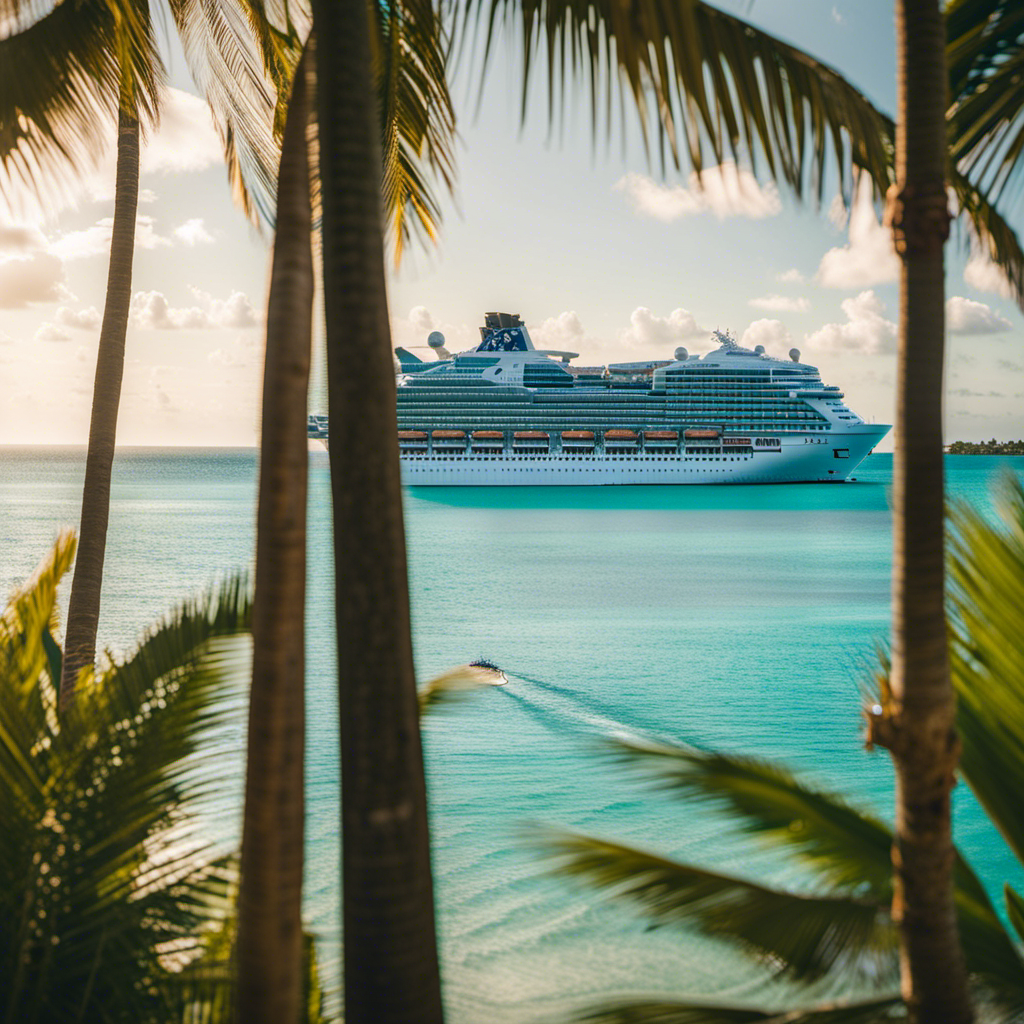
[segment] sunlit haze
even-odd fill
[[[849,210],[836,200],[834,179],[821,204],[798,204],[759,167],[667,170],[645,156],[630,127],[593,141],[586,99],[549,130],[543,89],[531,93],[526,125],[521,127],[515,53],[499,46],[488,68],[488,84],[478,110],[479,69],[460,63],[453,86],[459,114],[458,192],[445,206],[439,248],[417,249],[389,279],[394,344],[423,345],[430,330],[442,330],[453,352],[472,344],[485,309],[521,313],[538,348],[572,349],[583,363],[668,357],[680,343],[696,353],[710,350],[709,331],[720,326],[780,357],[795,345],[865,420],[893,422],[898,264],[869,190],[858,189]],[[217,135],[177,52],[170,53],[171,81],[161,124],[145,148],[119,442],[128,445],[251,445],[257,442],[264,313],[270,247],[232,203]],[[86,443],[112,211],[113,159],[109,152],[64,205],[15,197],[0,212],[0,444],[82,444]],[[967,234],[955,232],[947,251],[947,366],[946,439],[1024,437],[1024,321],[998,271],[970,249]],[[810,0],[761,0],[753,4],[719,2],[833,64],[885,111],[895,110],[892,5]],[[319,360],[310,408],[324,408]],[[1024,224],[1019,206],[1006,212],[1019,233]]]

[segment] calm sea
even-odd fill
[[[865,753],[860,740],[858,688],[889,625],[891,456],[874,455],[859,468],[857,484],[752,487],[429,489],[407,492],[406,508],[417,667],[422,680],[452,665],[485,656],[508,670],[509,686],[485,692],[428,719],[425,730],[446,999],[452,1024],[526,1022],[608,994],[649,992],[750,996],[764,979],[723,948],[667,928],[649,932],[641,918],[577,886],[550,878],[534,847],[538,825],[559,826],[615,838],[723,870],[799,885],[801,875],[781,858],[754,849],[718,814],[652,792],[601,753],[599,737],[643,731],[777,758],[888,816],[893,791],[888,759]],[[141,629],[182,597],[252,563],[256,456],[253,450],[125,450],[118,454],[115,472],[100,641],[116,651],[131,645]],[[311,456],[308,691],[310,695],[308,913],[313,926],[330,937],[337,921],[337,828],[328,467],[326,453]],[[0,590],[28,576],[61,526],[77,524],[84,454],[80,449],[0,449]],[[955,794],[957,840],[995,896],[1007,879],[1020,883],[1010,855],[962,786]],[[949,492],[987,506],[989,483],[1005,467],[1024,475],[1024,458],[947,457]],[[225,770],[237,767],[237,756],[225,752]]]

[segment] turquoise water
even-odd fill
[[[736,750],[775,756],[888,815],[892,799],[889,760],[861,749],[858,691],[876,643],[887,635],[890,568],[889,456],[875,455],[859,467],[857,484],[760,487],[637,488],[423,489],[407,493],[406,511],[417,664],[421,678],[483,655],[507,669],[511,682],[429,718],[425,731],[446,996],[453,1023],[528,1021],[613,992],[750,993],[760,979],[716,945],[665,929],[648,932],[641,918],[581,888],[549,878],[529,839],[531,824],[557,825],[623,840],[722,869],[782,881],[800,881],[786,862],[752,849],[721,816],[651,792],[600,752],[597,736],[641,730]],[[252,562],[256,458],[250,450],[126,450],[116,462],[101,641],[117,650],[182,596]],[[337,830],[327,457],[311,454],[309,637],[310,744],[308,912],[315,927],[330,935],[337,912]],[[61,525],[76,525],[84,455],[79,450],[0,449],[0,589],[28,575]],[[955,794],[957,840],[994,894],[1015,874],[1012,858],[962,786]],[[1024,459],[947,457],[949,492],[986,505],[988,481],[1006,465],[1024,474]],[[238,761],[225,752],[225,770]]]

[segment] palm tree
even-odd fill
[[[896,772],[896,828],[893,846],[893,914],[901,933],[903,987],[911,1021],[967,1024],[973,1017],[957,930],[953,891],[953,854],[950,799],[959,752],[946,643],[943,531],[944,494],[942,412],[945,323],[944,246],[949,233],[947,170],[945,28],[938,0],[896,0],[897,84],[896,179],[888,195],[887,215],[901,262],[897,394],[893,480],[893,584],[892,668],[890,697],[871,720],[870,738],[891,750]]]
[[[422,775],[413,710],[413,687],[389,334],[375,189],[376,152],[367,20],[358,3],[313,0],[314,26],[335,59],[321,74],[319,96],[330,415],[346,440],[331,447],[342,744],[346,967],[346,1003],[353,1021],[405,1019],[414,1007],[421,1019],[438,1019],[438,1002]],[[829,143],[844,181],[847,158],[870,174],[881,193],[890,186],[891,125],[831,69],[745,23],[696,0],[669,4],[543,4],[506,0],[466,2],[457,19],[487,22],[487,51],[503,23],[520,38],[526,55],[524,89],[538,49],[545,47],[553,92],[584,77],[590,83],[594,124],[617,81],[633,100],[645,132],[677,163],[685,156],[699,169],[708,145],[716,159],[763,156],[771,174],[801,194],[808,175],[820,198]],[[945,151],[934,142],[945,93],[941,22],[935,3],[907,8],[924,19],[921,35],[900,30],[912,59],[907,72],[927,77],[929,164],[919,167],[918,130],[907,133],[908,111],[922,89],[917,78],[904,80],[894,208],[906,269],[909,325],[931,358],[930,378],[917,384],[905,356],[902,390],[925,398],[901,417],[901,515],[934,535],[918,551],[898,528],[896,644],[900,661],[899,699],[884,719],[908,737],[929,729],[949,766],[949,702],[943,691],[941,581],[941,530],[907,493],[906,476],[925,485],[921,498],[941,505],[941,441],[935,433],[939,398],[933,373],[941,363],[941,319],[921,320],[921,299],[933,291],[948,220],[935,206],[946,171]],[[916,965],[921,922],[938,927],[935,946],[956,961],[954,924],[940,862],[928,863],[928,846],[915,840],[908,814],[899,838],[908,865],[939,872],[938,903],[918,902],[920,887],[903,878],[907,948]],[[1019,278],[1024,259],[1014,234],[965,176],[951,176],[970,221],[991,252]],[[966,1019],[961,973],[955,967],[948,973],[915,969],[910,999],[931,1014],[930,984],[952,1001],[954,1019]],[[433,10],[424,2],[410,5],[410,46],[429,47]],[[908,801],[916,796],[923,762],[912,764],[908,755],[901,790]],[[948,834],[948,804],[939,786],[937,825]],[[907,602],[924,589],[921,618]],[[919,259],[919,237],[931,260],[926,274]],[[925,452],[920,474],[906,465]],[[922,284],[911,301],[911,280]]]
[[[303,939],[301,905],[304,859],[305,621],[307,465],[306,417],[314,280],[311,241],[312,227],[308,127],[311,103],[308,49],[296,69],[282,141],[274,252],[269,296],[263,399],[253,629],[254,656],[250,700],[238,931],[238,1020],[253,1024],[298,1021],[302,995]]]
[[[316,177],[311,181],[307,134],[311,103],[306,78],[313,64],[313,37],[296,75],[282,140],[273,271],[268,308],[257,548],[253,683],[251,692],[239,929],[239,1019],[247,1022],[295,1020],[301,993],[301,894],[303,861],[304,629],[305,537],[307,470],[306,414],[314,276],[310,246],[313,207],[320,203]],[[378,187],[387,218],[389,239],[397,263],[413,236],[434,238],[441,211],[428,181],[432,173],[450,186],[454,119],[446,84],[443,49],[437,45],[428,64],[407,58],[405,7],[391,2],[371,7],[378,52],[379,129],[383,145]],[[430,693],[448,692],[442,681]]]
[[[11,0],[10,19],[17,29],[0,41],[3,87],[0,91],[0,164],[37,191],[79,164],[96,141],[98,115],[117,110],[118,122],[115,200],[107,290],[99,343],[83,496],[80,551],[74,574],[65,643],[64,673],[60,686],[62,710],[70,705],[80,672],[94,662],[109,508],[110,484],[130,301],[138,191],[140,124],[156,120],[162,71],[148,0],[93,0],[80,4],[57,4],[47,15],[24,26],[36,9],[26,0]],[[222,0],[210,5],[193,0],[171,0],[170,8],[196,79],[202,84],[224,138],[229,174],[244,207],[254,218],[273,190],[274,118],[276,102],[267,85],[285,76],[294,30],[282,34],[268,23],[262,2]]]
[[[617,752],[667,789],[723,808],[743,831],[762,843],[785,851],[806,869],[809,885],[804,889],[780,888],[672,860],[620,844],[567,833],[551,833],[541,841],[561,858],[563,871],[613,890],[616,897],[639,905],[658,925],[687,925],[736,945],[790,983],[773,1004],[738,1006],[689,1001],[622,1003],[587,1014],[586,1019],[610,1024],[699,1021],[703,1024],[765,1020],[850,1022],[887,1019],[904,1008],[899,986],[898,925],[891,912],[894,882],[888,853],[894,837],[889,825],[834,793],[800,780],[781,765],[769,761],[666,744],[616,744]],[[1009,476],[1002,485],[1000,520],[995,524],[965,504],[954,506],[950,544],[952,680],[958,701],[957,726],[964,739],[960,773],[1024,867],[1024,816],[1018,796],[1024,776],[1024,649],[1024,484]],[[1003,888],[1009,931],[967,861],[954,850],[954,901],[970,979],[991,1021],[1016,1021],[1024,1009],[1024,899],[1008,884]],[[851,992],[850,998],[816,1006],[810,993],[824,979]],[[873,704],[891,701],[891,665],[882,659]]]
[[[14,595],[0,617],[0,881],[0,1016],[7,1021],[100,1020],[167,1024],[179,1003],[179,977],[171,968],[204,949],[204,932],[229,914],[230,866],[201,835],[201,807],[224,797],[222,785],[198,753],[211,732],[236,713],[238,688],[248,664],[248,644],[237,639],[249,628],[250,600],[238,580],[227,583],[217,594],[185,604],[151,629],[133,653],[84,678],[75,704],[58,719],[56,712],[62,654],[55,640],[57,586],[75,556],[74,538],[65,533],[29,584]]]

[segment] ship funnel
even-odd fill
[[[789,355],[792,361],[799,362],[801,353],[798,348],[793,348],[789,351]]]
[[[435,351],[438,359],[442,360],[450,358],[450,354],[445,347],[445,339],[443,334],[439,331],[433,331],[428,335],[427,342],[428,346]]]
[[[675,349],[674,356],[677,361],[682,362],[688,360],[688,350],[684,347],[679,347]]]

